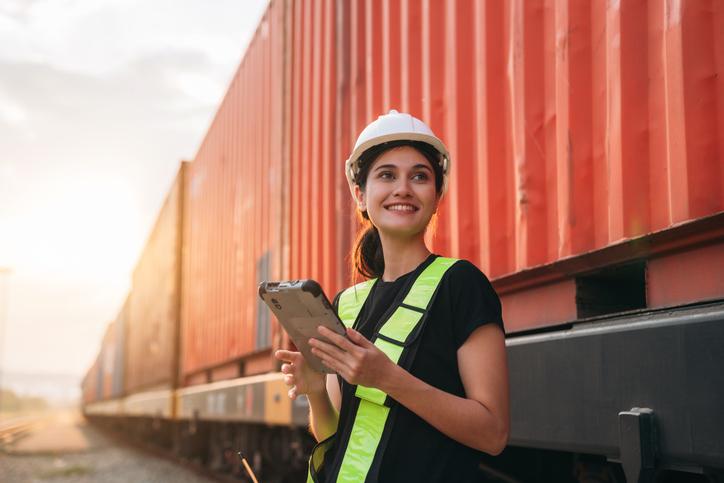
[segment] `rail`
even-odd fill
[[[23,436],[27,434],[37,427],[41,422],[42,418],[39,416],[24,416],[22,417],[18,417],[7,420],[0,420],[0,447],[6,446],[16,441]]]

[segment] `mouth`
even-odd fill
[[[419,210],[418,206],[408,203],[391,203],[393,204],[384,205],[385,210],[401,213],[413,213]]]

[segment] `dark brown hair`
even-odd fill
[[[361,226],[356,239],[354,248],[351,254],[353,284],[356,273],[368,278],[382,277],[385,269],[382,245],[377,228],[371,222],[367,212],[358,209],[357,213]],[[358,163],[359,169],[355,176],[355,182],[363,192],[366,187],[366,183],[370,168],[376,159],[388,150],[403,146],[408,146],[412,147],[422,154],[430,163],[434,171],[436,192],[440,194],[442,189],[443,179],[442,167],[440,163],[440,153],[431,145],[422,141],[399,140],[380,144],[372,147],[362,153],[359,158]]]

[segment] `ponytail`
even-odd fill
[[[368,279],[382,277],[385,268],[383,250],[378,230],[372,223],[367,212],[358,210],[358,216],[361,226],[357,236],[352,254],[352,283],[355,284],[355,275],[359,274]],[[376,145],[368,149],[360,155],[358,163],[359,169],[355,176],[355,183],[364,191],[369,171],[374,161],[385,151],[402,146],[410,146],[416,149],[426,157],[432,166],[435,176],[436,190],[439,195],[442,191],[443,174],[440,162],[440,153],[431,145],[421,141],[399,140]]]
[[[384,259],[383,252],[378,230],[371,222],[366,211],[358,213],[362,226],[358,234],[353,254],[353,271],[369,279],[381,277],[384,272]]]

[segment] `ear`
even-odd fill
[[[359,185],[354,184],[354,192],[357,205],[360,211],[367,211],[366,202],[366,197],[364,191],[360,189]]]

